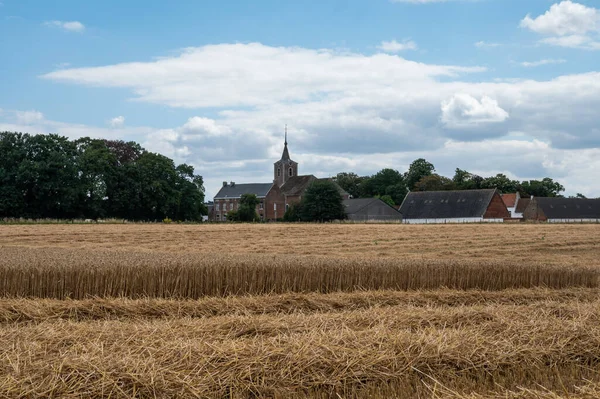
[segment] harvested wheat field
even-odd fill
[[[474,225],[448,226],[362,225],[125,225],[46,225],[0,226],[0,397],[15,398],[51,397],[172,398],[389,398],[600,398],[600,225]]]

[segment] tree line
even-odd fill
[[[400,205],[409,191],[435,191],[458,190],[485,189],[496,188],[502,193],[514,193],[518,192],[523,196],[552,197],[560,196],[565,189],[561,184],[548,177],[539,180],[519,181],[510,179],[504,174],[488,177],[482,177],[464,170],[457,168],[452,178],[447,177],[437,174],[433,164],[421,158],[412,162],[407,171],[402,173],[394,169],[388,168],[383,169],[371,176],[360,176],[355,173],[349,172],[338,173],[334,180],[354,198],[365,198],[378,197],[391,205]],[[584,197],[578,193],[577,197]]]
[[[203,176],[196,175],[192,166],[184,164],[177,165],[168,157],[147,151],[134,142],[85,138],[73,140],[55,134],[37,135],[0,131],[0,217],[43,219],[80,219],[120,218],[138,221],[157,221],[167,218],[184,221],[199,221],[207,212],[204,202]]]

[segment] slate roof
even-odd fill
[[[301,175],[299,176],[294,176],[288,179],[281,188],[282,193],[287,196],[295,196],[302,195],[311,183],[316,180],[323,180],[334,181],[328,178],[320,179],[317,178],[313,175]],[[338,185],[338,184],[334,182],[339,191],[342,196],[348,195],[348,193]]]
[[[497,191],[494,189],[485,189],[483,190],[443,191],[415,192],[411,192],[407,195],[400,208],[400,212],[404,219],[441,219],[464,218],[478,218],[483,217],[494,195]]]
[[[600,219],[600,199],[559,198],[541,197],[535,197],[535,201],[544,213],[548,219]]]
[[[509,208],[515,207],[515,205],[517,201],[517,195],[516,193],[512,193],[510,194],[501,194],[502,199],[508,209]]]
[[[281,188],[281,192],[285,195],[290,196],[302,195],[305,190],[316,178],[314,175],[302,175],[300,176],[294,176],[288,179]]]
[[[388,207],[392,210],[396,212],[400,215],[396,208],[393,207],[378,198],[359,198],[355,199],[348,199],[343,201],[345,208],[347,214],[356,214],[368,206],[379,202],[384,205]]]
[[[222,186],[220,190],[214,198],[216,199],[233,198],[240,198],[244,194],[254,194],[258,197],[265,197],[273,185],[273,183],[251,183],[249,184],[235,184],[233,185],[229,184],[226,186]]]
[[[520,198],[520,199],[517,204],[516,210],[514,210],[518,213],[523,213],[529,204],[530,204],[531,200],[530,198]]]

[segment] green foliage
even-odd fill
[[[565,190],[563,186],[559,183],[550,178],[546,177],[541,180],[534,180],[526,181],[522,182],[521,187],[521,193],[525,195],[541,197],[557,197]]]
[[[260,201],[255,194],[245,194],[241,196],[240,205],[236,213],[237,220],[243,222],[255,222],[259,220],[258,213],[257,215],[256,208],[260,202]]]
[[[298,203],[296,204],[292,204],[286,211],[284,215],[283,220],[285,222],[297,222],[302,221],[302,203]]]
[[[342,198],[335,183],[329,180],[322,179],[313,181],[304,194],[301,207],[301,219],[304,221],[318,221],[323,222],[341,219],[345,219],[346,216]]]
[[[354,198],[359,198],[362,193],[362,187],[364,182],[367,178],[361,177],[354,173],[349,173],[341,172],[343,173],[338,173],[334,180],[339,186],[347,192]]]
[[[452,179],[457,190],[465,190],[480,189],[482,183],[484,179],[480,176],[469,173],[468,171],[457,168],[454,175],[453,179]]]
[[[411,163],[408,170],[405,175],[405,181],[406,185],[410,190],[414,189],[416,183],[420,181],[424,177],[431,175],[435,172],[435,168],[433,164],[429,162],[422,158],[419,158]]]
[[[238,222],[240,221],[238,212],[234,210],[232,210],[227,213],[227,220],[233,222]]]
[[[446,177],[441,176],[437,174],[433,174],[428,176],[424,176],[420,181],[415,184],[415,191],[441,191],[454,190],[456,187],[454,181]]]
[[[86,219],[111,218],[146,221],[160,221],[166,218],[191,221],[199,221],[206,212],[202,177],[194,174],[193,167],[186,165],[175,166],[172,160],[161,155],[147,152],[135,142],[112,141],[84,138],[73,141],[57,135],[36,135],[2,132],[0,138],[0,217],[48,219],[82,218]]]
[[[517,180],[512,180],[503,174],[497,174],[496,176],[490,177],[483,179],[480,185],[483,189],[490,188],[495,188],[502,193],[514,193],[520,190],[520,184]]]
[[[172,223],[172,219],[171,219],[167,217],[163,219],[163,223],[167,224],[171,224]]]
[[[376,196],[376,198],[378,198],[389,205],[393,207],[396,205],[396,204],[390,195],[384,195],[382,196]]]

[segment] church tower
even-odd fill
[[[287,136],[287,124],[285,130],[285,136],[284,147],[281,159],[274,163],[274,183],[281,187],[291,178],[298,175],[298,163],[292,160],[291,160],[288,149]]]

